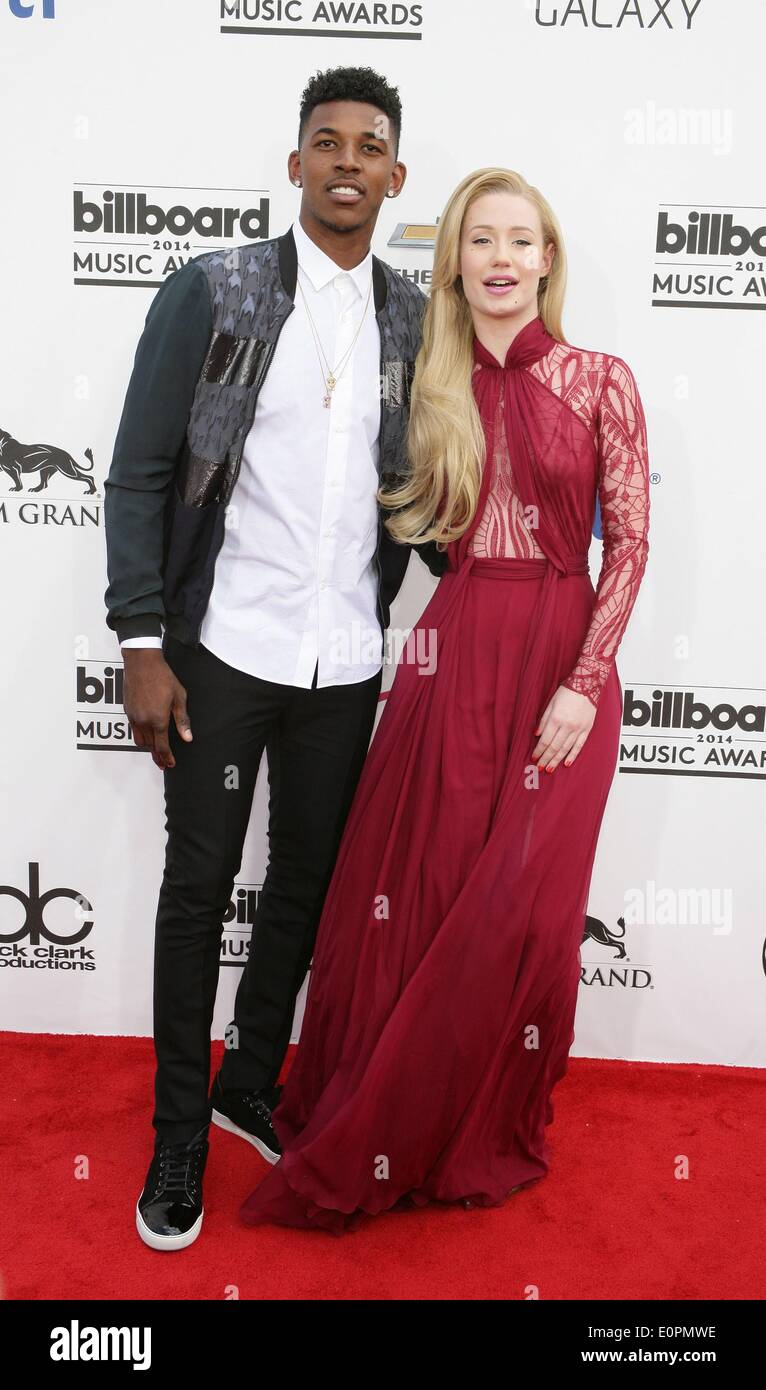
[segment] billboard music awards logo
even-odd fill
[[[255,884],[238,883],[223,919],[223,931],[219,959],[220,966],[244,966],[248,958],[253,927],[263,885]]]
[[[137,748],[133,740],[132,731],[123,707],[124,691],[124,666],[116,660],[76,659],[75,670],[76,704],[75,717],[76,749],[90,751],[128,751],[151,756],[146,750]]]
[[[267,190],[240,190],[120,184],[109,185],[77,182],[73,190],[73,255],[74,285],[118,285],[129,287],[160,286],[166,277],[183,263],[206,251],[232,247],[269,237],[270,200]]]
[[[622,733],[617,771],[626,774],[721,777],[762,781],[766,776],[766,744],[763,737],[766,724],[766,691],[703,686],[683,687],[632,683],[623,687]]]
[[[218,0],[220,33],[309,37],[380,38],[410,40],[422,39],[423,3],[408,4],[395,0],[372,0],[371,4],[360,0]]]
[[[40,893],[40,863],[32,860],[28,865],[28,884],[27,892],[13,884],[0,885],[0,969],[54,970],[60,973],[92,972],[96,967],[94,948],[84,944],[94,928],[93,906],[83,894],[70,887],[55,887]]]
[[[662,204],[658,213],[651,303],[653,307],[740,309],[766,309],[766,208],[752,207],[673,204]]]

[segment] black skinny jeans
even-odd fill
[[[265,747],[269,774],[269,859],[246,964],[236,993],[234,1028],[227,1030],[236,1044],[225,1049],[220,1078],[224,1089],[259,1089],[276,1081],[289,1043],[296,1000],[311,960],[318,924],[344,827],[372,735],[383,672],[357,683],[307,689],[273,683],[236,670],[201,645],[195,649],[166,634],[162,642],[165,658],[185,688],[193,741],[182,741],[171,717],[169,741],[177,766],[164,770],[167,845],[156,919],[154,979],[155,1107],[153,1122],[157,1135],[172,1142],[187,1141],[210,1121],[210,1036],[218,979],[223,922],[240,866],[258,769]]]

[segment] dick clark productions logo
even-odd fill
[[[22,909],[21,919],[7,931],[4,912],[0,921],[0,967],[89,971],[95,970],[94,951],[79,944],[90,934],[94,926],[93,907],[83,894],[69,887],[55,887],[40,893],[40,867],[37,861],[29,861],[29,883],[27,892],[10,884],[0,885],[0,896],[18,901]],[[46,918],[46,911],[56,899],[69,900],[73,904],[64,920],[59,912],[55,925]],[[28,945],[21,944],[27,937]]]

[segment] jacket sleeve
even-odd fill
[[[118,640],[149,635],[160,636],[163,617],[163,551],[165,506],[186,432],[193,399],[212,333],[212,312],[207,277],[199,264],[191,260],[167,276],[150,305],[137,348],[105,487],[104,510],[108,586],[105,592],[107,626],[117,632]]]
[[[439,577],[445,572],[448,566],[448,555],[446,551],[438,551],[435,540],[424,544],[413,543],[411,547],[427,567],[432,574]]]

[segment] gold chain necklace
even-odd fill
[[[372,277],[370,281],[367,297],[360,321],[351,343],[335,368],[331,368],[322,347],[318,332],[309,308],[306,296],[299,277],[297,283],[302,295],[319,359],[320,369],[325,387],[325,393],[323,397],[323,405],[330,409],[332,392],[349,361],[365,319],[372,289]]]

